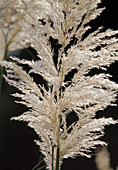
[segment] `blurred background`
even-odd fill
[[[27,123],[10,120],[11,117],[20,115],[27,109],[25,106],[14,103],[15,99],[10,94],[16,91],[16,89],[10,86],[3,80],[2,88],[2,92],[0,98],[0,170],[30,170],[42,159],[42,155],[39,151],[39,147],[35,144],[34,140],[39,138],[38,137],[32,128],[27,127]],[[118,30],[118,4],[117,0],[103,0],[103,5],[106,5],[106,10],[102,14],[102,15],[95,20],[91,22],[91,25],[94,29],[101,25],[103,25],[106,29],[110,28],[114,30]],[[103,138],[108,144],[108,150],[110,154],[111,160],[111,166],[114,170],[118,164],[118,125],[113,126],[105,127],[105,135]],[[92,159],[90,159],[83,157],[78,157],[75,159],[65,159],[62,165],[62,170],[97,170],[96,165],[94,160],[95,158],[95,154],[99,149],[93,152]],[[10,55],[14,55],[21,58],[28,58],[30,54],[36,55],[36,53],[33,49],[29,48],[24,49],[15,51],[10,51],[7,56],[8,59]],[[103,111],[97,113],[97,117],[103,116],[108,117],[112,116],[114,119],[118,119],[118,106],[114,107],[109,107]],[[118,83],[118,62],[112,64],[108,69],[108,73],[112,74],[112,80]],[[71,121],[73,118],[70,114],[69,120]],[[40,167],[45,165],[42,161]],[[45,170],[45,168],[42,169]],[[117,102],[118,104],[118,99]]]

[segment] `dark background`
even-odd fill
[[[14,103],[14,98],[10,96],[11,91],[12,92],[16,90],[11,87],[9,87],[4,81],[3,84],[2,94],[0,98],[0,170],[30,170],[38,163],[41,158],[41,154],[40,154],[38,146],[35,144],[34,140],[39,138],[38,137],[31,128],[27,127],[27,123],[19,122],[10,120],[11,117],[19,115],[25,111],[26,109],[25,107]],[[117,29],[118,31],[118,4],[117,0],[103,0],[103,4],[105,5],[107,9],[103,12],[101,16],[91,23],[92,27],[95,28],[101,25],[102,25],[106,28],[111,28],[115,30]],[[114,125],[116,126],[110,126],[105,128],[105,132],[106,132],[105,136],[103,138],[108,144],[108,149],[110,153],[111,159],[111,166],[115,169],[118,164],[118,125]],[[83,157],[78,157],[75,159],[70,159],[64,160],[64,163],[62,165],[62,170],[97,170],[94,161],[94,155],[93,153],[92,159],[90,159]],[[103,111],[104,112],[99,112],[98,115],[99,116],[103,115],[107,117],[111,116],[115,119],[118,119],[118,107],[108,107],[108,108]],[[118,83],[118,62],[117,62],[113,64],[112,64],[108,70],[108,73],[112,74],[113,78],[111,79]],[[23,52],[22,56],[28,57],[28,54],[25,52]],[[41,166],[45,165],[42,162]]]

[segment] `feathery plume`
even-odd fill
[[[98,151],[96,155],[95,160],[98,170],[113,170],[110,166],[110,155],[106,147],[102,147],[104,148],[100,149],[100,151]]]
[[[102,0],[56,0],[47,0],[46,5],[42,5],[41,15],[34,11],[31,6],[26,1],[26,10],[25,19],[22,24],[22,26],[32,46],[38,52],[38,61],[33,61],[21,60],[12,56],[10,62],[4,61],[0,64],[6,68],[7,75],[5,77],[6,81],[11,85],[19,89],[21,92],[12,95],[21,99],[20,103],[25,105],[30,109],[21,115],[12,119],[28,122],[28,125],[34,129],[41,139],[41,140],[36,141],[45,157],[45,161],[48,169],[51,169],[52,163],[52,156],[54,157],[54,169],[58,170],[58,163],[61,168],[62,161],[64,158],[73,157],[79,155],[91,157],[91,151],[99,145],[105,145],[107,144],[99,139],[99,138],[104,135],[104,127],[111,124],[115,124],[118,122],[110,118],[96,118],[96,111],[104,110],[108,105],[114,106],[118,90],[118,85],[110,80],[110,76],[104,72],[96,75],[90,76],[89,71],[95,68],[103,70],[106,70],[109,65],[118,60],[118,39],[115,37],[118,32],[110,29],[104,31],[102,27],[93,32],[89,24],[91,20],[96,19],[105,8],[99,8],[98,5]],[[43,85],[37,84],[33,78],[32,73],[43,77],[47,84],[48,88]],[[72,112],[74,112],[78,118],[77,121],[68,126],[67,121],[67,117]],[[27,72],[22,68],[23,64],[29,66],[30,70]],[[72,71],[73,75],[69,81],[67,78]],[[89,29],[91,32],[86,37],[85,34]],[[52,147],[55,146],[54,151],[53,156],[52,154]],[[57,42],[55,46],[53,46],[53,41]],[[58,52],[55,54],[55,49]]]

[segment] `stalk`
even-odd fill
[[[10,39],[8,39],[9,32],[10,30],[10,26],[11,20],[10,18],[8,25],[8,30],[6,34],[5,34],[3,30],[3,32],[5,43],[5,48],[3,60],[6,60],[7,55],[9,47],[9,46],[13,40],[14,38],[21,29],[19,26],[19,28],[15,30]],[[2,92],[2,85],[3,77],[4,69],[5,68],[1,67],[0,76],[0,96]]]
[[[1,65],[0,76],[0,96],[2,93],[2,87],[3,77],[4,69]],[[4,55],[3,60],[6,60],[8,50],[8,46],[6,45],[5,51]]]
[[[60,131],[61,119],[61,115],[59,115],[59,121],[58,132],[57,141],[57,145],[56,158],[56,170],[59,170],[59,164],[60,150]]]
[[[58,133],[57,140],[57,144],[56,159],[56,170],[59,170],[59,165],[60,151],[60,131],[61,123],[61,119],[62,117],[60,112],[59,118]],[[60,85],[60,100],[62,97],[62,93],[63,89],[62,88],[63,78],[64,74],[63,73],[64,69],[64,65],[63,58],[62,59],[62,73]],[[64,54],[66,41],[66,31],[67,33],[66,24],[66,17],[65,20],[65,26],[64,37],[63,48],[62,52],[63,50],[63,54]],[[65,9],[66,14],[67,13],[67,9]]]
[[[52,148],[52,170],[54,170],[54,149],[56,146],[57,145],[53,145]]]
[[[56,170],[59,170],[59,147],[57,147],[57,151],[56,160]]]

